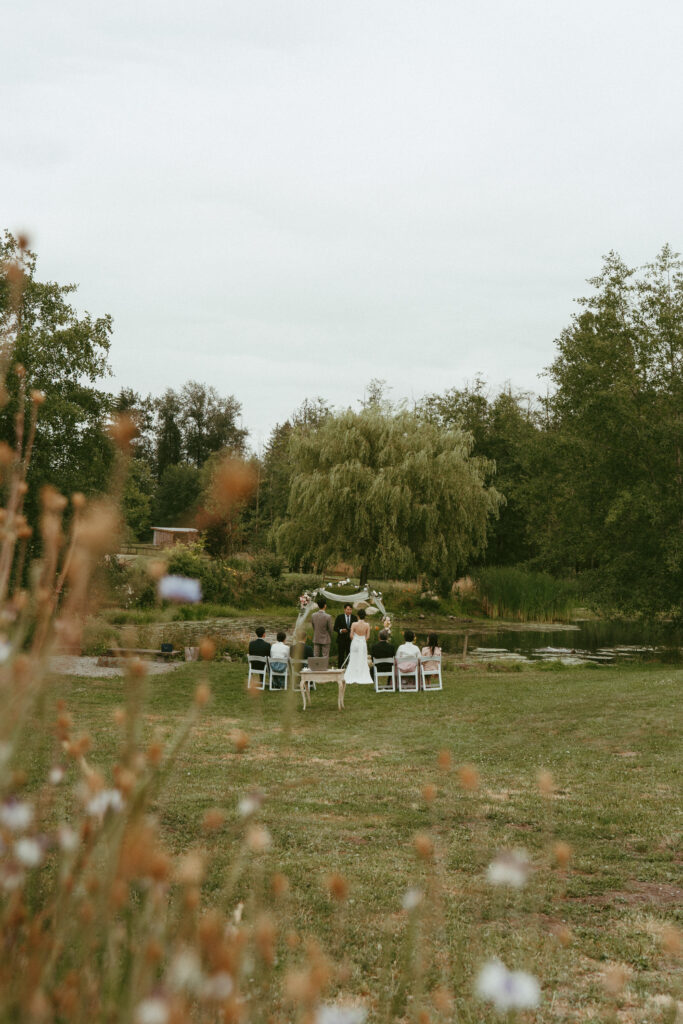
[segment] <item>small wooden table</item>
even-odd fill
[[[345,669],[339,669],[329,668],[324,670],[320,670],[302,669],[300,675],[300,686],[304,711],[307,706],[307,699],[309,705],[311,704],[310,687],[310,682],[321,683],[332,682],[336,681],[338,685],[338,710],[344,710],[344,697],[346,685],[344,678]]]

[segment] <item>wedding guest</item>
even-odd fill
[[[396,648],[390,641],[390,632],[386,629],[382,629],[379,633],[378,641],[372,646],[371,653],[373,660],[390,659],[394,657],[396,652]]]
[[[289,646],[285,644],[286,634],[284,631],[278,631],[276,643],[272,644],[270,650],[271,667],[273,674],[273,689],[284,688],[284,674],[280,675],[279,672],[284,673],[286,669],[290,654],[290,650]]]
[[[271,648],[271,644],[264,639],[265,633],[265,627],[260,626],[255,629],[256,639],[249,642],[248,651],[249,655],[263,657],[264,659],[270,656]]]
[[[426,658],[433,657],[441,657],[441,649],[438,645],[438,637],[434,632],[428,634],[427,643],[422,649],[422,669],[425,680],[427,676],[438,674],[438,663],[434,661],[424,660]]]
[[[404,664],[399,668],[403,672],[411,672],[415,669],[420,653],[419,647],[414,643],[415,635],[412,630],[406,630],[403,635],[404,637],[404,643],[400,645],[396,652],[396,657],[397,661],[404,659]]]

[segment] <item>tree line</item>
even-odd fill
[[[48,480],[66,493],[105,491],[115,458],[106,423],[116,412],[132,417],[137,428],[123,494],[123,511],[131,539],[147,540],[152,525],[192,525],[207,501],[216,467],[227,452],[253,468],[254,489],[219,527],[213,520],[206,541],[213,554],[224,555],[239,550],[273,548],[298,569],[322,568],[344,558],[373,576],[423,577],[442,591],[460,574],[478,565],[520,565],[582,580],[588,593],[614,608],[677,611],[683,591],[683,468],[681,464],[683,392],[683,262],[667,245],[652,263],[635,270],[611,252],[556,343],[556,356],[546,370],[547,394],[540,396],[508,386],[496,392],[482,379],[429,395],[411,407],[390,401],[382,381],[372,381],[357,408],[336,410],[321,398],[310,398],[272,431],[261,453],[251,452],[238,398],[194,381],[152,397],[127,388],[114,395],[101,386],[107,375],[112,326],[110,317],[79,316],[69,301],[75,286],[37,282],[35,255],[23,255],[27,279],[13,359],[23,366],[30,386],[44,392],[26,510],[29,520],[37,518],[39,486]],[[11,442],[19,383],[11,374],[0,416],[0,439]],[[14,238],[6,232],[0,251],[3,268],[19,255]],[[9,280],[0,275],[0,331],[7,311]]]

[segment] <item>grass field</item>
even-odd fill
[[[582,669],[550,672],[531,669],[512,674],[449,670],[443,693],[387,696],[350,687],[344,714],[336,710],[336,688],[319,687],[311,710],[302,713],[297,696],[276,692],[251,697],[246,691],[243,665],[199,663],[148,681],[149,736],[167,737],[181,720],[198,680],[207,675],[214,696],[174,766],[157,808],[166,842],[174,854],[200,844],[211,848],[212,866],[202,894],[207,906],[219,898],[244,903],[245,918],[263,903],[273,872],[284,872],[291,886],[278,906],[278,978],[301,956],[305,938],[314,935],[344,970],[332,995],[367,1006],[371,1020],[431,1019],[470,1022],[496,1019],[494,1012],[472,998],[473,980],[481,963],[496,955],[509,967],[531,971],[540,981],[543,1000],[532,1018],[539,1021],[674,1021],[675,1011],[661,996],[683,999],[676,935],[666,927],[682,920],[683,888],[681,873],[681,670],[670,666]],[[65,700],[79,727],[95,738],[94,764],[106,771],[114,761],[120,738],[112,714],[123,699],[123,682],[58,678],[52,692]],[[247,855],[236,801],[254,786],[266,796],[258,816],[272,836],[272,846],[260,856]],[[527,850],[533,868],[524,889],[492,886],[485,870],[499,850],[519,847]],[[206,810],[218,806],[229,811],[225,827],[208,835],[201,828]],[[430,994],[443,985],[455,994],[455,1018],[443,1003],[440,1017]],[[331,872],[348,880],[348,899],[335,900],[328,889]],[[417,833],[432,838],[435,856],[420,857],[412,844]],[[404,894],[416,886],[425,896],[415,910],[402,909]],[[230,734],[238,727],[249,735],[247,750],[237,753]],[[42,776],[49,759],[47,748],[32,766]],[[476,788],[463,788],[459,765],[477,768],[465,781]],[[439,751],[451,753],[451,768],[437,764]]]

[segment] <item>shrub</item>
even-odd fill
[[[252,568],[254,576],[266,576],[276,580],[281,578],[285,569],[285,561],[281,556],[275,553],[265,551],[257,554],[253,561]]]
[[[472,573],[485,613],[492,617],[509,617],[524,621],[548,621],[569,617],[577,602],[577,588],[574,581],[556,579],[547,573],[534,572],[522,567],[481,567]]]

